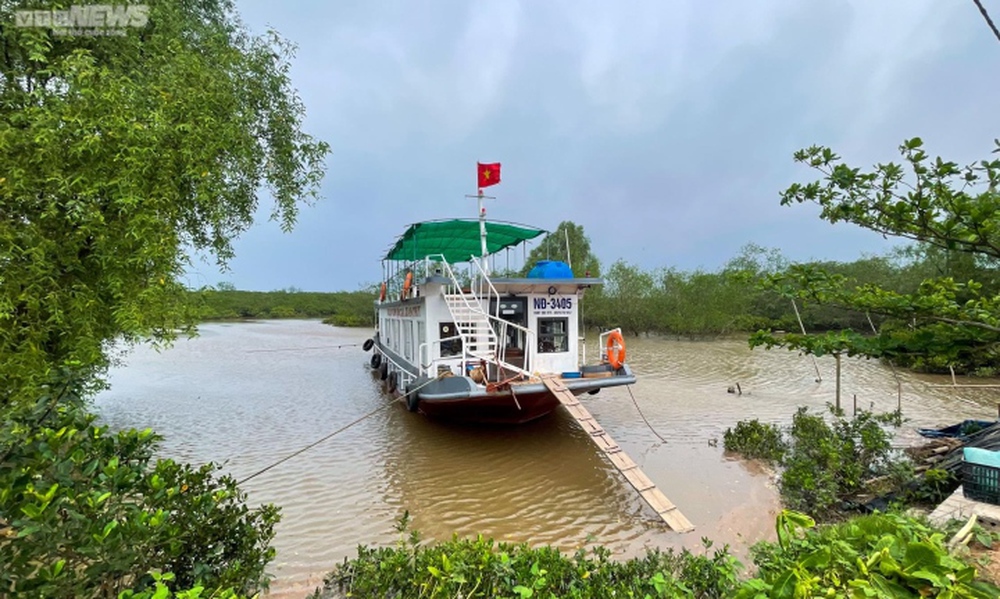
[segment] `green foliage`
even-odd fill
[[[1000,588],[976,580],[976,569],[948,553],[943,542],[943,536],[916,520],[896,514],[880,514],[858,517],[844,523],[815,528],[811,519],[799,513],[784,511],[777,520],[779,543],[762,542],[752,548],[753,559],[758,569],[757,577],[744,583],[735,597],[739,599],[817,597],[907,597],[995,598],[1000,592]]]
[[[582,226],[569,221],[563,221],[558,226],[555,231],[545,236],[537,247],[533,249],[528,255],[519,276],[525,276],[539,260],[557,260],[569,263],[576,277],[601,277],[601,269],[599,260],[592,254],[590,242]]]
[[[734,429],[727,428],[724,434],[724,447],[726,451],[738,453],[749,459],[759,459],[772,464],[780,464],[783,459],[788,448],[783,438],[780,427],[774,424],[765,424],[755,419],[747,421],[739,421]]]
[[[835,512],[843,502],[858,495],[865,487],[866,482],[887,474],[895,461],[899,460],[891,446],[891,437],[882,425],[893,415],[876,415],[869,412],[862,412],[850,419],[835,414],[832,426],[819,416],[810,414],[803,408],[794,415],[791,431],[791,448],[784,462],[781,484],[782,499],[791,509],[808,510],[816,515]]]
[[[646,271],[622,261],[615,262],[605,275],[606,288],[588,291],[585,324],[604,328],[621,326],[630,333],[657,332],[696,336],[726,334],[765,328],[787,330],[800,328],[792,304],[780,288],[761,284],[789,271],[787,261],[776,251],[748,244],[718,272],[695,271],[685,272],[670,268]],[[794,267],[833,272],[856,285],[881,282],[900,292],[916,289],[928,266],[917,258],[880,258],[866,257],[850,263],[815,263]],[[860,330],[869,326],[867,315],[836,307],[800,301],[799,306],[804,326],[809,330],[818,331],[850,327]]]
[[[960,484],[955,476],[946,470],[931,468],[926,471],[905,490],[902,501],[908,504],[918,504],[932,506],[936,506],[945,500],[955,489]]]
[[[77,384],[54,385],[33,407],[7,408],[0,429],[0,547],[0,588],[14,595],[28,597],[114,597],[127,590],[141,592],[154,582],[146,573],[153,570],[170,571],[176,588],[228,588],[247,594],[267,586],[265,567],[275,555],[270,545],[279,510],[270,505],[251,510],[245,504],[246,496],[229,476],[216,476],[217,466],[209,464],[197,468],[165,459],[153,460],[159,438],[149,430],[112,432],[84,410]]]
[[[893,420],[896,414],[878,415],[864,411],[849,419],[836,413],[832,413],[832,424],[818,414],[810,414],[806,408],[799,408],[786,435],[775,425],[765,425],[756,420],[738,422],[735,429],[727,429],[724,440],[726,450],[741,453],[747,457],[764,459],[781,466],[780,490],[783,503],[791,509],[807,511],[824,519],[839,517],[845,503],[864,491],[868,482],[881,477],[898,478],[904,461],[892,448],[890,435],[882,425]]]
[[[289,85],[290,46],[275,35],[253,36],[238,22],[232,0],[148,0],[149,22],[118,36],[59,36],[42,27],[13,27],[15,9],[39,8],[37,1],[15,0],[0,3],[4,50],[0,59],[0,233],[0,588],[5,596],[60,597],[168,596],[175,585],[178,596],[227,596],[266,588],[276,510],[272,505],[251,510],[232,479],[217,475],[215,465],[195,467],[152,458],[158,439],[149,431],[111,433],[84,410],[84,396],[98,385],[112,342],[168,341],[197,323],[198,313],[180,282],[191,250],[213,255],[223,267],[233,254],[232,241],[252,224],[262,187],[274,200],[272,215],[286,231],[295,221],[299,202],[315,199],[328,147],[300,131],[305,110]]]
[[[355,597],[547,597],[671,597],[737,597],[742,599],[816,597],[942,597],[965,598],[996,597],[1000,589],[976,579],[976,568],[947,553],[941,535],[917,520],[893,513],[857,517],[843,523],[816,527],[812,517],[785,509],[776,520],[778,543],[760,542],[750,550],[756,567],[755,577],[739,581],[740,565],[725,548],[708,553],[712,542],[702,538],[707,554],[663,552],[655,549],[636,559],[611,561],[609,551],[601,547],[566,555],[548,547],[532,548],[524,544],[497,543],[487,538],[457,539],[424,547],[414,532],[387,548],[358,547],[358,555],[335,568],[310,598]],[[405,530],[405,521],[396,530]]]
[[[587,322],[606,327],[620,327],[624,330],[636,334],[654,329],[652,301],[654,297],[654,280],[652,274],[643,272],[637,267],[619,260],[612,265],[604,277],[604,287],[597,293],[588,294],[584,316]]]
[[[892,359],[896,362],[929,370],[944,370],[951,366],[970,372],[992,368],[1000,356],[1000,290],[997,266],[1000,262],[1000,159],[986,160],[963,167],[940,158],[930,160],[919,137],[904,142],[900,149],[905,164],[880,164],[868,172],[847,166],[831,149],[816,146],[797,152],[794,159],[822,172],[822,181],[792,185],[782,195],[782,204],[810,202],[820,205],[822,218],[831,222],[847,221],[880,233],[915,240],[921,244],[912,252],[920,256],[924,278],[916,289],[894,289],[883,281],[856,282],[829,270],[803,265],[766,279],[765,287],[784,296],[885,318],[883,325],[874,337],[861,327],[818,336],[798,335],[777,336],[765,330],[754,336],[751,345],[778,346],[819,354],[841,351],[853,354]],[[1000,154],[1000,139],[994,151]]]
[[[653,549],[641,557],[623,561],[612,560],[610,551],[599,546],[589,552],[582,549],[570,556],[550,547],[532,548],[525,544],[498,543],[489,538],[458,539],[429,546],[420,545],[417,534],[412,533],[393,547],[378,548],[359,546],[357,558],[345,561],[326,577],[323,588],[314,592],[313,599],[344,596],[369,597],[534,597],[601,598],[618,596],[629,597],[671,597],[716,598],[728,597],[736,587],[739,564],[726,548],[717,549],[710,555],[695,555],[686,550],[678,553]],[[712,544],[706,540],[706,551]]]
[[[374,301],[377,296],[377,290],[365,289],[353,292],[339,292],[327,293],[321,292],[283,291],[261,292],[205,289],[189,292],[189,303],[201,320],[218,320],[248,318],[260,319],[277,318],[326,318],[325,322],[339,326],[374,326]]]
[[[186,590],[172,590],[169,584],[175,580],[173,573],[163,573],[154,570],[149,573],[153,583],[153,587],[138,592],[130,590],[124,591],[119,595],[117,599],[241,599],[246,596],[237,593],[232,589],[222,589],[210,591],[200,584]]]
[[[258,191],[265,186],[274,200],[272,215],[287,230],[295,221],[299,201],[316,197],[327,147],[301,132],[304,108],[289,85],[290,46],[276,36],[253,36],[239,23],[231,0],[149,0],[149,21],[143,28],[128,28],[123,36],[58,36],[43,28],[13,27],[14,10],[38,7],[28,0],[0,3],[4,50],[0,58],[0,226],[0,381],[4,381],[0,405],[19,398],[31,402],[51,370],[74,360],[97,373],[106,363],[105,347],[110,340],[169,339],[195,322],[178,279],[187,265],[189,248],[215,255],[223,265],[232,255],[232,240],[251,225],[258,206]]]

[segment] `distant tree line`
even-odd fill
[[[795,304],[777,290],[760,286],[763,278],[787,271],[791,263],[777,251],[748,243],[738,255],[716,271],[681,271],[675,268],[644,269],[620,260],[614,263],[604,275],[604,286],[588,291],[583,318],[587,326],[602,328],[620,327],[629,334],[651,332],[682,335],[715,335],[755,331],[761,329],[802,331],[795,312],[797,307],[804,327],[809,333],[847,329],[864,332],[880,327],[885,319],[881,316],[821,303],[824,298],[799,298]],[[867,256],[851,262],[815,261],[796,265],[844,278],[850,287],[874,284],[902,294],[915,292],[927,278],[952,277],[956,280],[976,280],[989,287],[988,292],[1000,291],[998,271],[992,264],[974,261],[971,256],[929,246],[916,245],[899,249],[885,256]]]
[[[629,335],[652,333],[691,336],[712,336],[747,333],[762,329],[801,331],[795,308],[809,333],[847,329],[869,331],[884,324],[884,317],[799,298],[795,304],[776,290],[760,286],[763,278],[787,271],[791,264],[779,251],[750,243],[720,269],[684,271],[671,267],[646,270],[620,259],[602,274],[599,261],[592,255],[582,227],[565,222],[550,238],[564,240],[563,226],[570,231],[570,246],[579,249],[573,262],[585,264],[589,274],[603,277],[604,284],[588,289],[581,319],[587,327],[606,329],[620,327]],[[376,284],[351,292],[305,292],[293,287],[267,292],[241,291],[224,282],[215,287],[190,292],[192,305],[202,320],[285,318],[322,318],[337,326],[374,326],[374,301],[379,293]],[[986,291],[1000,293],[1000,272],[990,264],[974,260],[972,256],[930,246],[912,245],[883,256],[866,256],[852,262],[817,261],[796,265],[844,277],[853,286],[876,284],[899,293],[913,293],[927,278],[947,276],[960,280],[976,280],[988,287]],[[549,251],[533,252],[529,265],[542,258],[565,259],[559,250],[567,246],[553,243]]]
[[[246,291],[236,290],[230,283],[222,283],[215,288],[208,288],[189,292],[190,303],[202,321],[243,319],[312,318],[322,318],[330,324],[338,326],[374,326],[374,301],[378,290],[370,288],[349,292],[305,292],[293,287],[269,292]]]

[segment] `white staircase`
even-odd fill
[[[481,294],[463,291],[462,286],[448,262],[442,260],[442,265],[451,279],[452,284],[444,296],[458,335],[462,338],[463,354],[466,363],[474,363],[483,360],[490,364],[508,371],[530,376],[530,372],[520,367],[505,362],[504,351],[492,322],[496,322],[503,335],[508,323],[487,313],[491,298],[499,303],[499,295],[489,279],[488,274],[474,257],[471,262],[474,268],[478,270],[478,277],[474,277],[473,288],[479,287]]]
[[[489,363],[496,363],[501,358],[498,354],[499,340],[491,325],[489,317],[476,297],[460,292],[447,294],[445,299],[456,327],[458,333],[462,338],[463,347],[466,355],[473,358],[485,360]]]

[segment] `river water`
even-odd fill
[[[392,527],[406,510],[426,540],[483,534],[501,540],[555,545],[568,551],[599,542],[625,558],[651,547],[700,547],[703,536],[731,545],[740,555],[755,541],[771,537],[778,501],[769,474],[751,464],[723,455],[722,433],[743,418],[786,424],[801,404],[820,410],[835,398],[835,363],[832,357],[818,360],[819,384],[813,358],[782,350],[749,350],[744,339],[693,341],[628,337],[628,360],[639,380],[632,388],[613,388],[583,399],[593,415],[696,526],[695,532],[681,536],[666,529],[566,414],[561,412],[526,426],[499,429],[442,424],[408,412],[402,404],[394,405],[244,484],[253,503],[273,502],[283,509],[276,539],[273,595],[302,597],[335,563],[354,555],[358,544],[390,544],[399,537]],[[110,375],[111,388],[95,400],[101,419],[115,427],[151,427],[164,436],[162,455],[197,463],[218,462],[238,480],[386,404],[366,365],[368,356],[359,347],[371,331],[330,327],[315,320],[204,324],[197,339],[178,341],[169,351],[138,347]],[[855,394],[860,408],[895,410],[901,389],[905,424],[896,437],[900,445],[917,440],[913,427],[949,424],[965,418],[995,418],[1000,389],[949,387],[952,378],[898,373],[874,361],[843,359],[841,383],[843,407],[852,410]],[[666,443],[662,442],[641,419],[636,404]],[[588,355],[596,355],[596,333],[589,341]],[[975,384],[1000,384],[999,380],[976,380]],[[726,391],[738,383],[742,396]]]

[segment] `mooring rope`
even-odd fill
[[[626,387],[638,412],[647,426],[655,436],[659,438],[662,443],[667,443],[666,439],[659,434],[652,426],[644,415],[635,398],[630,385],[626,385]]]
[[[236,485],[241,485],[246,482],[295,457],[359,423],[372,416],[387,409],[393,405],[391,403],[382,406],[375,410],[332,432],[318,440],[283,458],[248,476],[238,481]]]
[[[246,482],[293,458],[363,421],[393,406],[395,402],[391,402],[380,407],[362,416],[348,424],[330,433],[316,441],[248,476],[238,481],[236,485],[241,485]],[[440,377],[429,380],[429,381],[401,395],[399,399],[403,399],[435,381]]]
[[[245,350],[245,353],[274,352],[291,351],[297,351],[321,349],[337,349],[347,347],[357,347],[361,345],[360,343],[354,343],[352,344],[346,344],[326,346],[316,346],[297,348],[264,349]]]

